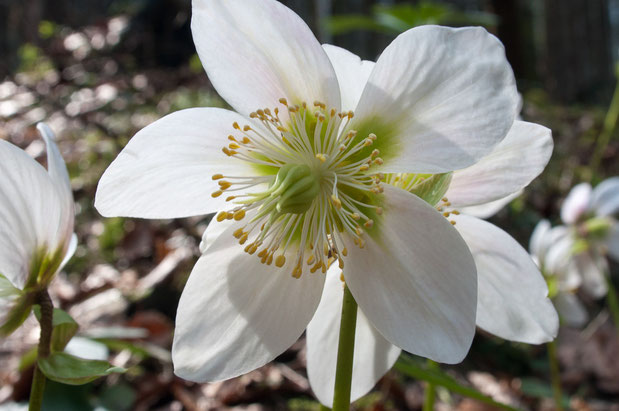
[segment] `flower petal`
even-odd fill
[[[542,261],[547,249],[547,244],[546,242],[551,229],[551,225],[549,221],[545,219],[540,220],[534,229],[530,239],[529,246],[529,253]]]
[[[457,208],[461,213],[484,219],[492,217],[494,215],[502,209],[508,204],[515,199],[522,195],[523,191],[524,190],[520,190],[510,195],[484,204]]]
[[[600,298],[606,295],[608,291],[605,277],[609,272],[607,260],[602,256],[585,251],[584,252],[574,255],[569,268],[570,271],[579,273],[582,279],[582,287],[588,294],[595,298]],[[572,273],[573,277],[576,275]]]
[[[107,169],[99,182],[95,199],[95,207],[103,216],[120,216],[150,218],[177,218],[205,214],[216,211],[226,206],[225,195],[214,198],[210,195],[219,188],[217,181],[212,180],[213,175],[219,173],[226,175],[256,175],[255,171],[242,161],[225,155],[220,149],[227,143],[226,137],[232,134],[234,122],[248,121],[232,111],[214,108],[193,108],[172,113],[154,122],[137,133]]]
[[[66,247],[67,239],[65,235],[67,220],[66,202],[45,169],[22,150],[7,142],[0,140],[0,196],[3,200],[0,204],[0,271],[16,288],[23,289],[28,277],[30,264],[34,254],[42,248],[52,253],[60,247]]]
[[[363,92],[355,112],[355,122],[351,127],[359,131],[375,133],[378,137],[376,148],[380,144],[381,157],[385,159],[384,172],[440,173],[468,167],[487,154],[505,137],[517,114],[518,96],[513,73],[505,57],[504,49],[500,41],[480,27],[456,29],[436,26],[421,26],[409,30],[399,36],[387,47],[378,60]]]
[[[550,341],[556,337],[559,324],[558,317],[552,303],[548,298],[548,288],[543,276],[527,252],[507,233],[490,223],[470,216],[454,216],[457,228],[469,247],[476,263],[478,280],[477,326],[502,338],[514,341],[536,344]]]
[[[356,55],[342,48],[324,43],[323,48],[327,54],[336,73],[340,89],[342,111],[355,110],[368,79],[374,67],[375,63],[371,61],[362,60]]]
[[[567,292],[557,294],[553,301],[562,321],[563,321],[568,325],[574,327],[579,327],[585,324],[588,319],[588,314],[585,308],[575,294]]]
[[[580,183],[572,188],[565,200],[561,208],[561,219],[566,224],[574,224],[588,209],[591,203],[592,191],[590,184],[586,183]]]
[[[541,173],[548,162],[552,153],[553,143],[550,130],[545,127],[532,123],[516,121],[503,141],[496,146],[494,150],[475,164],[465,169],[454,172],[450,186],[446,194],[453,206],[457,208],[474,205],[485,204],[519,192]]]
[[[246,115],[258,109],[276,107],[280,98],[287,98],[290,104],[319,101],[339,110],[340,105],[339,89],[334,71],[325,53],[307,25],[291,10],[275,0],[194,0],[193,4],[192,31],[198,54],[211,82],[219,94],[238,112]]]
[[[172,353],[176,375],[194,381],[212,381],[228,379],[242,374],[264,365],[280,354],[296,341],[303,332],[313,315],[320,301],[325,275],[304,273],[299,280],[291,276],[295,263],[292,258],[281,268],[261,264],[256,256],[247,255],[232,234],[239,225],[232,225],[208,248],[207,253],[198,260],[183,291],[178,308]]]
[[[593,189],[591,203],[592,208],[596,210],[597,214],[603,216],[609,216],[619,212],[619,177],[613,177],[604,181]]]
[[[384,219],[374,226],[378,230],[375,239],[367,235],[367,245],[362,249],[351,247],[344,270],[347,283],[359,306],[373,325],[389,341],[405,350],[440,362],[453,363],[461,361],[468,351],[475,331],[475,316],[477,301],[477,283],[475,265],[467,246],[458,233],[440,213],[416,196],[385,184],[384,189]]]
[[[341,269],[334,263],[327,273],[327,277],[321,301],[314,315],[307,328],[307,368],[310,384],[316,396],[322,404],[331,407],[333,398],[339,337],[339,333],[343,295],[343,284],[340,279]],[[401,350],[388,342],[369,322],[363,313],[359,308],[357,317],[353,363],[351,401],[358,399],[370,391],[381,377],[389,371],[399,356]]]

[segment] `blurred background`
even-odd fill
[[[0,138],[13,142],[43,163],[45,148],[33,125],[45,120],[58,135],[59,146],[69,168],[78,209],[76,228],[80,243],[75,256],[49,290],[56,305],[69,312],[81,326],[70,347],[78,355],[109,359],[113,364],[130,368],[126,374],[111,376],[83,386],[47,385],[44,410],[203,410],[212,409],[269,410],[273,409],[318,410],[305,375],[304,344],[302,339],[273,363],[234,380],[210,384],[188,383],[173,376],[170,352],[175,312],[180,293],[199,252],[199,240],[211,216],[162,221],[100,217],[92,205],[98,178],[137,130],[172,111],[195,106],[227,107],[210,85],[196,54],[190,31],[191,1],[183,0],[0,0]],[[518,198],[491,220],[514,236],[526,249],[534,225],[544,217],[558,224],[561,201],[574,184],[584,181],[595,183],[619,173],[617,126],[619,94],[615,89],[619,43],[619,0],[454,0],[448,1],[282,0],[306,21],[321,42],[339,45],[373,61],[397,34],[420,24],[438,24],[454,26],[482,25],[502,40],[523,96],[522,118],[552,128],[556,147],[548,169]],[[480,332],[464,364],[440,368],[452,381],[519,409],[554,409],[545,347],[510,343]],[[583,295],[591,320],[584,328],[562,327],[558,346],[565,405],[578,410],[619,410],[619,340],[604,303]],[[19,409],[16,403],[27,401],[32,373],[32,349],[38,338],[38,323],[32,318],[19,331],[0,342],[0,410]],[[354,405],[359,410],[421,409],[424,386],[405,365],[388,372],[372,393]],[[475,410],[496,409],[468,397],[439,387],[437,409]]]

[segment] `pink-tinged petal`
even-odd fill
[[[613,177],[604,181],[593,189],[591,201],[591,207],[595,210],[598,215],[605,216],[609,216],[619,212],[619,177]]]
[[[227,135],[238,135],[232,125],[237,122],[242,125],[248,123],[243,117],[231,111],[214,108],[193,108],[172,113],[154,122],[137,133],[107,169],[99,182],[95,199],[95,207],[104,217],[119,216],[149,218],[177,218],[205,214],[229,207],[225,194],[213,199],[212,194],[219,189],[218,182],[211,179],[214,174],[237,176],[253,176],[257,173],[246,163],[223,153],[222,148],[228,143]]]
[[[557,294],[553,301],[562,321],[572,327],[581,327],[588,321],[588,314],[585,308],[575,294],[567,292]]]
[[[278,100],[286,97],[291,104],[298,104],[302,101],[309,102],[320,101],[338,110],[340,106],[340,96],[336,77],[328,58],[309,28],[299,16],[276,0],[194,0],[192,14],[192,33],[200,59],[215,89],[239,113],[247,115],[255,110],[279,106]]]
[[[176,375],[191,381],[214,381],[227,379],[246,373],[267,363],[283,352],[298,339],[311,319],[319,303],[325,279],[325,274],[305,272],[298,280],[291,276],[295,263],[292,257],[282,268],[261,264],[258,256],[245,253],[232,234],[239,225],[232,225],[218,237],[196,264],[183,291],[178,307],[172,354]]]
[[[340,90],[342,104],[342,111],[355,110],[368,79],[374,67],[375,63],[371,61],[362,60],[356,55],[345,49],[336,46],[325,44],[323,47],[329,58],[337,76]]]
[[[484,219],[490,218],[502,209],[512,201],[522,195],[523,189],[506,197],[483,204],[458,208],[458,211],[464,214]]]
[[[421,199],[400,189],[384,185],[384,216],[377,225],[376,237],[366,236],[367,242],[363,249],[353,246],[349,247],[349,256],[345,261],[344,273],[350,290],[370,322],[387,340],[405,350],[440,362],[456,363],[462,360],[468,351],[475,331],[475,317],[477,302],[477,280],[475,264],[466,243],[450,223],[443,216]]]
[[[465,169],[454,172],[451,183],[446,196],[455,208],[476,205],[481,205],[504,198],[520,191],[542,172],[549,160],[552,153],[553,145],[551,131],[545,127],[532,123],[516,121],[503,141],[496,146],[493,151],[484,157],[477,163]]]
[[[351,128],[365,132],[374,132],[378,137],[376,148],[380,145],[381,155],[385,160],[383,168],[385,172],[441,173],[468,167],[490,152],[507,134],[517,114],[518,98],[513,72],[505,57],[504,49],[500,41],[482,28],[465,28],[457,29],[435,26],[421,26],[409,30],[397,37],[385,50],[377,61],[355,111],[355,121]]]
[[[561,210],[561,219],[566,224],[574,224],[589,208],[591,204],[592,192],[591,186],[587,183],[582,183],[573,187],[563,203]]]
[[[66,200],[46,170],[22,150],[7,142],[0,140],[0,198],[4,200],[0,204],[0,272],[16,287],[22,289],[26,283],[30,270],[30,265],[36,252],[42,250],[53,254],[60,248],[66,248],[68,240],[65,233],[67,224]]]
[[[343,284],[340,279],[341,269],[335,264],[329,269],[321,301],[307,329],[307,367],[310,384],[314,393],[322,404],[331,407],[333,398],[343,294]],[[357,317],[353,363],[351,402],[368,393],[381,377],[389,371],[400,355],[401,350],[390,343],[370,324],[363,312],[359,308]]]
[[[539,270],[527,252],[506,232],[487,222],[470,216],[461,215],[453,217],[456,222],[455,226],[469,246],[477,267],[478,288],[477,325],[483,329],[504,339],[534,344],[538,344],[550,341],[556,337],[559,323],[557,314],[548,296],[547,284]]]

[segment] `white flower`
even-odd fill
[[[585,291],[595,298],[603,297],[608,291],[605,277],[609,270],[606,257],[610,256],[619,262],[619,225],[615,217],[619,210],[619,177],[612,177],[602,182],[593,189],[588,183],[581,183],[572,188],[565,200],[561,210],[561,218],[568,228],[569,234],[565,239],[565,247],[569,247],[570,254],[567,258],[569,262],[567,269],[576,271],[582,278],[582,286]]]
[[[514,198],[544,169],[551,155],[553,146],[550,130],[537,124],[515,121],[506,137],[486,156],[470,167],[447,174],[438,175],[399,173],[386,175],[386,182],[416,194],[428,201],[453,222],[472,252],[477,267],[478,283],[477,324],[482,329],[509,340],[538,344],[555,338],[558,327],[558,317],[548,297],[548,289],[543,277],[527,252],[510,236],[496,226],[472,216],[489,217]],[[341,270],[334,266],[329,271],[322,300],[307,330],[307,362],[309,379],[315,394],[323,404],[330,406],[333,396],[338,337],[342,299],[342,284],[339,278]],[[367,393],[394,364],[401,350],[386,340],[365,316],[364,307],[360,307],[357,319],[351,400],[356,399]],[[360,96],[374,65],[342,49],[328,45],[326,49],[338,75],[343,101],[347,95],[353,106]]]
[[[173,350],[176,374],[189,380],[210,381],[234,377],[267,363],[289,347],[302,333],[319,305],[329,264],[343,265],[347,283],[364,314],[386,340],[411,352],[442,362],[457,363],[466,355],[474,334],[477,296],[476,267],[467,246],[447,219],[420,198],[383,183],[384,173],[445,173],[472,165],[489,152],[505,137],[517,113],[518,96],[513,76],[499,41],[481,28],[454,29],[434,26],[414,28],[396,38],[372,67],[357,59],[347,66],[345,51],[331,46],[321,47],[303,21],[285,6],[273,0],[194,0],[192,31],[200,58],[215,89],[237,112],[211,108],[188,109],[168,115],[137,133],[100,180],[95,204],[102,214],[154,218],[174,218],[218,211],[217,220],[228,225],[220,236],[206,235],[213,240],[192,271],[179,304]],[[347,82],[355,83],[358,71],[365,74],[364,87],[348,94]],[[218,230],[216,221],[207,230]]]
[[[588,313],[575,294],[582,283],[581,273],[574,267],[572,253],[573,243],[567,227],[561,226],[552,227],[547,220],[541,220],[534,229],[530,241],[529,250],[535,262],[539,266],[549,285],[549,294],[562,320],[570,326],[579,327],[587,321]]]
[[[28,314],[33,303],[32,294],[47,286],[75,250],[76,238],[73,234],[74,216],[74,204],[66,166],[55,144],[52,130],[45,124],[40,122],[37,127],[47,146],[48,171],[22,150],[7,142],[0,140],[0,219],[0,323],[0,332],[7,334],[20,325]]]

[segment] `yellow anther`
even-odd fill
[[[288,103],[286,99],[285,98],[281,98],[280,97],[279,102],[282,104],[286,106],[288,105]]]
[[[364,234],[363,228],[362,230],[360,226],[356,226],[355,229],[356,234],[360,236]]]
[[[453,225],[456,225],[456,221],[452,220],[449,222]]]
[[[315,265],[310,269],[310,273],[314,273],[319,269],[322,267],[323,263],[322,261],[317,261]]]
[[[266,249],[262,249],[257,255],[259,257],[265,257],[267,255],[268,249],[264,248]]]
[[[249,125],[245,125],[243,128],[243,131],[246,132],[251,130],[251,127]]]
[[[352,119],[354,117],[354,113],[351,111],[350,111],[346,114],[349,119]]]
[[[226,189],[230,188],[231,184],[230,182],[222,180],[218,182],[219,185],[221,190],[226,190]]]
[[[328,267],[326,267],[328,266],[324,264],[326,263],[323,263],[321,269],[321,271],[324,275],[326,272]]]
[[[345,283],[345,278],[343,272],[340,274],[340,279],[342,283]]]
[[[239,239],[239,244],[243,245],[247,240],[248,238],[248,233],[243,233]]]
[[[225,177],[221,174],[215,174],[212,176],[212,180],[218,180],[223,178]]]
[[[238,221],[242,220],[245,216],[245,210],[243,209],[236,211],[233,216],[234,218],[234,220]]]
[[[352,213],[351,216],[352,219],[353,217],[353,220],[358,220],[360,219],[360,215],[357,213]]]
[[[257,117],[257,113],[255,112],[251,112],[249,116],[251,117],[249,118],[255,118]]]
[[[239,149],[240,147],[240,145],[236,143],[231,143],[227,146],[232,150]]]
[[[272,115],[270,110],[269,108],[265,108],[264,111],[265,114],[269,116],[271,116]]]
[[[242,228],[238,228],[240,229],[235,230],[233,234],[234,237],[238,239],[239,238],[244,234],[244,230]]]
[[[338,265],[340,269],[343,269],[344,267],[344,263],[343,259],[339,258],[341,259],[338,259]]]
[[[374,164],[378,165],[382,165],[383,163],[383,159],[379,157],[378,157],[374,160]]]
[[[377,137],[374,133],[370,133],[368,136],[369,139],[373,141],[374,141],[378,138]]]
[[[370,167],[366,164],[364,164],[358,168],[360,169],[358,170],[363,171],[367,171],[369,168]]]
[[[233,135],[229,135],[228,138],[228,140],[236,142],[237,141],[235,137]]]
[[[366,221],[364,224],[365,227],[368,228],[372,228],[374,223],[374,221],[370,219],[371,220]]]
[[[363,147],[367,147],[373,144],[373,140],[372,140],[368,138],[364,139]]]
[[[372,159],[373,158],[379,155],[380,153],[381,152],[377,149],[374,149],[371,154]]]
[[[313,263],[315,258],[313,254],[311,254],[307,260],[307,264],[310,265]]]
[[[301,264],[298,264],[294,269],[292,273],[292,276],[295,278],[300,278],[302,274],[302,268]]]
[[[220,190],[214,192],[210,195],[214,198],[215,198],[219,197],[223,192]]]
[[[444,196],[441,200],[441,201],[446,202],[449,200],[445,197]]]
[[[218,212],[216,219],[218,222],[222,222],[226,218],[227,212],[220,212],[219,214]]]
[[[345,150],[346,150],[346,145],[343,144],[339,146],[339,151],[341,151],[341,152]]]
[[[445,202],[444,206],[449,206],[452,204],[448,201],[446,202]]]
[[[348,254],[347,248],[345,248],[342,250],[342,254],[345,258]]]
[[[444,212],[443,215],[445,217],[449,217],[450,213],[451,212]]]
[[[318,153],[314,156],[318,159],[323,163],[325,163],[327,159],[327,157],[322,153]]]
[[[234,216],[234,213],[230,212],[227,212],[226,219],[228,220],[232,220]]]
[[[269,254],[267,258],[267,265],[271,265],[273,261],[273,254]]]
[[[454,210],[450,212],[455,215],[460,215],[460,212],[458,210]]]
[[[333,193],[331,196],[331,200],[333,204],[337,209],[341,209],[342,208],[342,204],[339,198],[337,198]]]
[[[260,109],[259,109],[256,111],[258,115],[262,117],[263,115],[264,117],[264,112],[265,114],[264,110]]]
[[[226,201],[231,201],[237,198],[236,197],[236,196],[228,196],[226,199]]]
[[[251,142],[251,140],[247,137],[243,137],[242,142],[243,144],[247,144]]]
[[[236,122],[233,123],[233,128],[239,130],[240,130],[240,127],[238,123]]]
[[[280,255],[276,257],[275,261],[275,265],[280,268],[283,267],[286,261],[286,259],[284,255]]]

